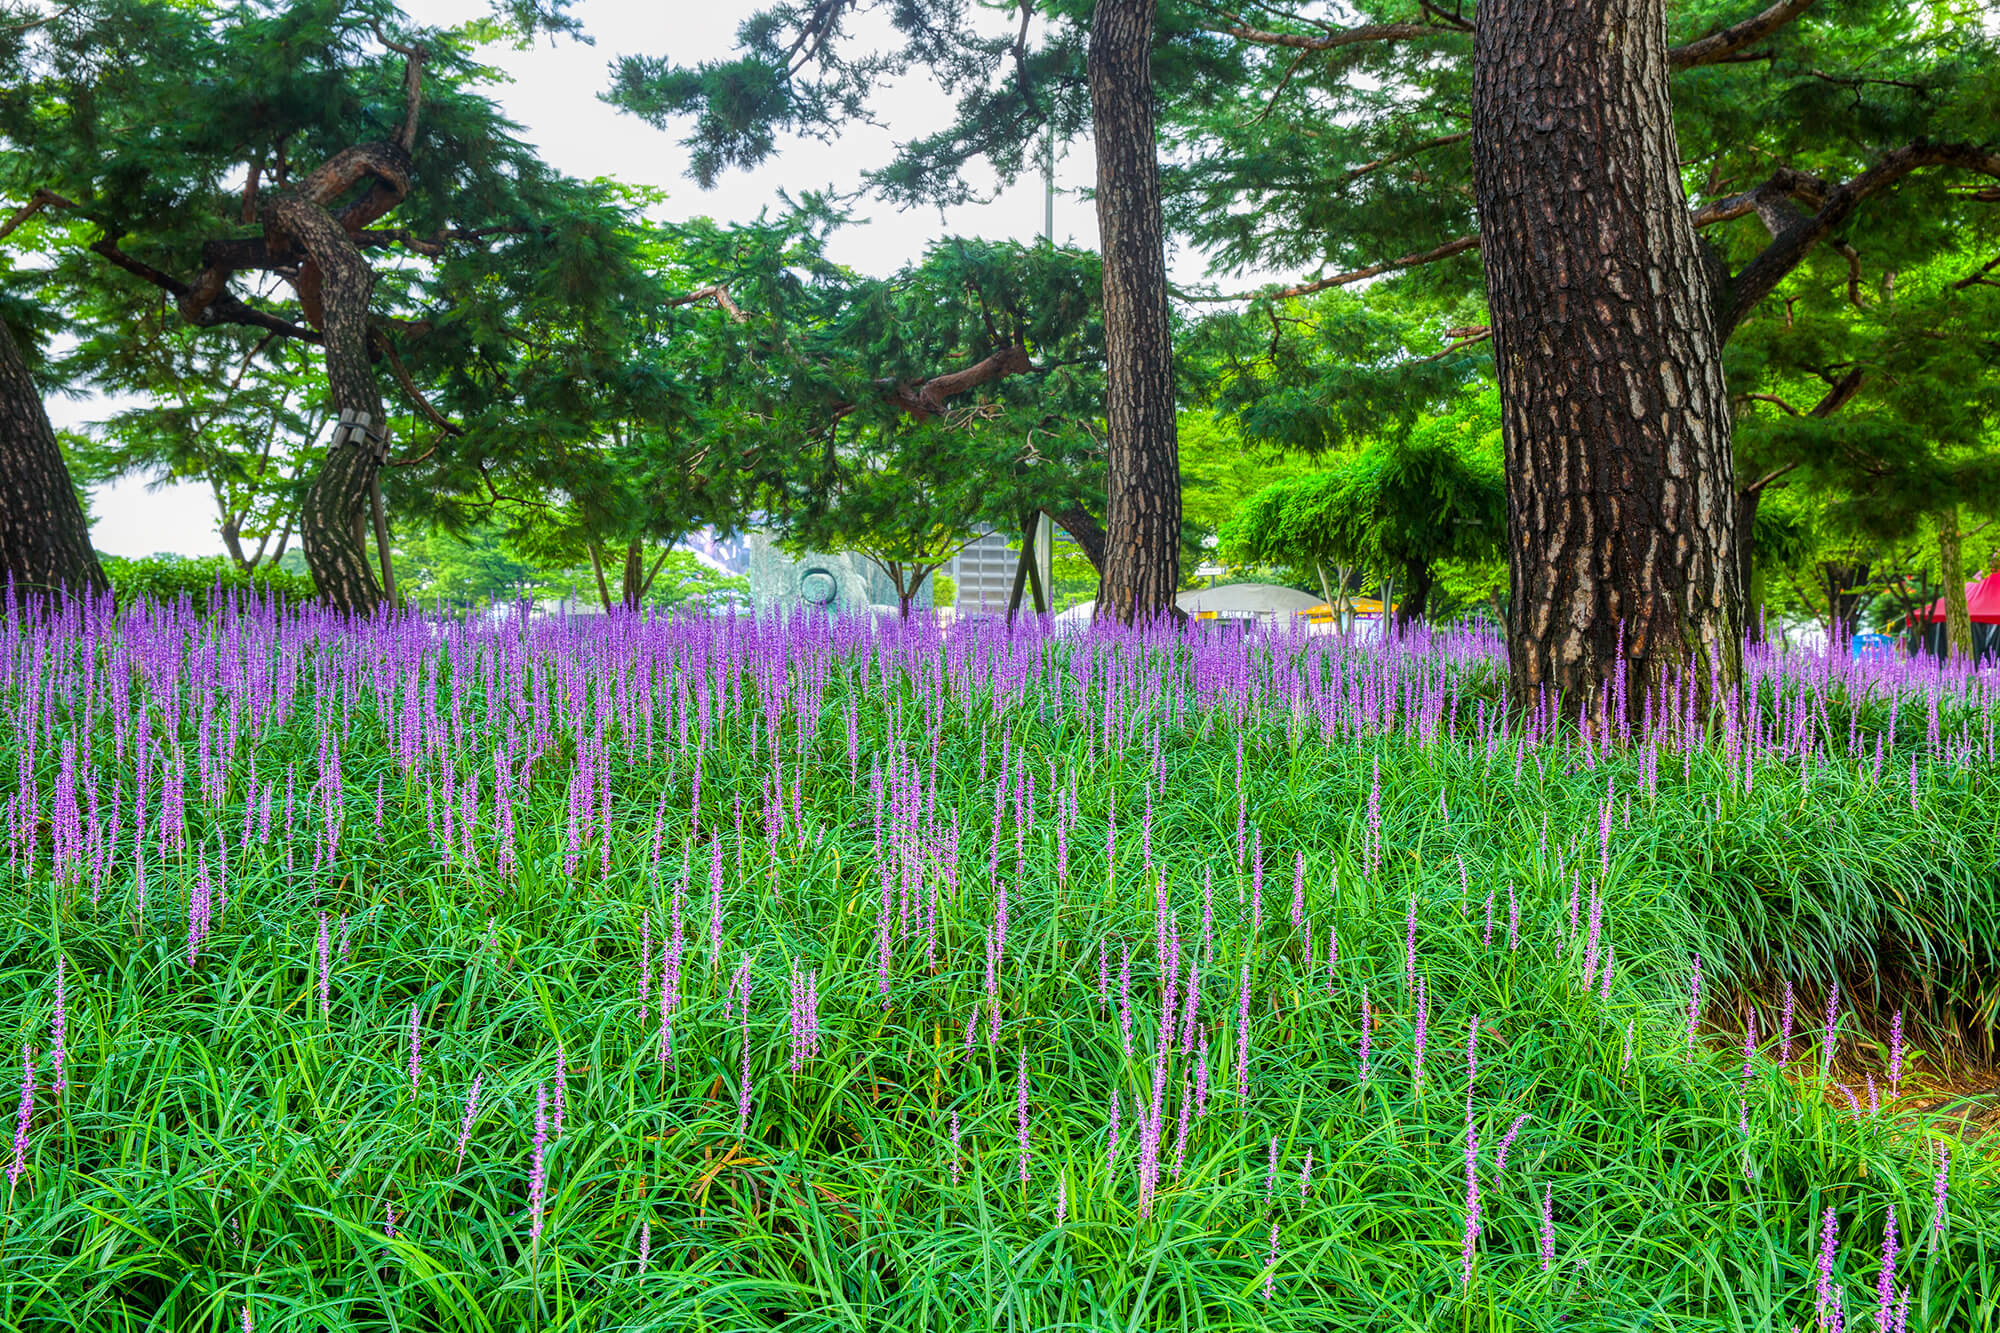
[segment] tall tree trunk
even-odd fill
[[[90,542],[87,522],[45,411],[41,395],[6,323],[0,320],[0,587],[11,579],[17,595],[55,592],[100,593],[109,587]]]
[[[1128,624],[1174,612],[1181,518],[1180,487],[1160,191],[1155,140],[1151,52],[1156,0],[1095,0],[1087,58],[1097,159],[1096,200],[1102,258],[1107,369],[1108,466],[1107,549],[1096,613]]]
[[[586,544],[602,608],[608,614],[612,608],[612,601],[604,571],[600,546],[593,541]]]
[[[643,543],[637,540],[631,540],[626,548],[621,587],[621,597],[624,608],[635,613],[639,610],[641,597],[646,581],[643,559]]]
[[[1547,690],[1571,716],[1606,725],[1607,698],[1625,697],[1636,714],[1649,690],[1685,669],[1705,695],[1713,675],[1726,692],[1741,678],[1741,636],[1730,418],[1708,285],[1680,183],[1670,104],[1663,0],[1482,0],[1476,15],[1472,126],[1476,193],[1502,403],[1509,514],[1509,666],[1515,700],[1532,706]],[[1623,659],[1629,666],[1626,692],[1608,691]]]
[[[1972,631],[1962,556],[1962,534],[1959,527],[1957,506],[1953,504],[1937,513],[1945,614],[1945,638],[1947,655],[1970,658],[1973,651]]]
[[[1405,570],[1405,577],[1408,587],[1396,610],[1395,624],[1398,635],[1407,631],[1409,627],[1425,618],[1429,596],[1435,580],[1430,566],[1420,566]]]
[[[273,198],[264,209],[266,245],[275,253],[295,248],[305,254],[298,283],[302,307],[323,336],[327,375],[336,419],[343,413],[366,414],[374,430],[384,430],[386,420],[369,349],[368,317],[375,276],[357,245],[321,202],[301,193]],[[299,526],[307,563],[320,597],[333,609],[363,616],[373,611],[382,594],[364,541],[371,480],[378,463],[373,448],[337,443],[328,449],[301,500]]]

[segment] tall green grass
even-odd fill
[[[1663,765],[1650,795],[1631,753],[1533,749],[1516,779],[1513,753],[1399,731],[1329,744],[1276,711],[1163,710],[1121,720],[1132,740],[1106,745],[1098,713],[1055,710],[1045,681],[997,713],[985,691],[926,715],[926,666],[837,659],[803,751],[794,700],[768,718],[747,675],[745,708],[716,715],[701,749],[703,834],[685,845],[694,750],[668,738],[628,767],[616,740],[611,873],[592,842],[566,876],[568,748],[543,762],[517,811],[519,875],[443,861],[427,829],[424,779],[406,773],[365,689],[338,719],[348,814],[337,865],[310,873],[314,818],[238,857],[242,789],[190,821],[229,838],[228,904],[190,969],[184,935],[192,863],[151,864],[143,918],[124,864],[101,890],[15,875],[0,883],[0,1011],[39,1053],[41,1093],[24,1172],[5,1209],[0,1328],[171,1329],[256,1329],[1785,1329],[1812,1326],[1821,1218],[1835,1208],[1850,1327],[1870,1327],[1885,1210],[1897,1209],[1912,1329],[1994,1330],[2000,1230],[1992,1171],[1978,1144],[1954,1144],[1945,1230],[1930,1231],[1938,1126],[1893,1107],[1857,1118],[1820,1077],[1817,1001],[1836,972],[1875,1010],[1924,1010],[1947,1043],[1974,1031],[1995,934],[1991,770],[1925,757],[1912,804],[1905,746],[1883,770],[1764,766],[1746,794],[1717,749]],[[935,817],[962,830],[957,887],[940,893],[936,971],[920,933],[895,938],[888,1003],[879,998],[871,761],[906,752],[928,773],[935,748]],[[1214,883],[1214,958],[1200,968],[1213,1091],[1170,1175],[1185,1056],[1170,1063],[1160,1191],[1149,1219],[1138,1216],[1138,1107],[1150,1097],[1159,995],[1154,894],[1165,882],[1184,949],[1200,948],[1203,878]],[[998,858],[1011,902],[998,1045],[980,1008],[994,897],[986,860],[1002,737],[1080,801],[1061,880],[1046,789],[1016,865],[1011,801]],[[641,910],[656,948],[686,864],[686,992],[668,1067],[637,1001]],[[1569,894],[1600,879],[1599,809],[1615,799],[1602,933],[1616,960],[1608,999],[1584,987]],[[569,1064],[567,1124],[549,1149],[547,1231],[530,1247],[527,1186],[537,1087],[552,1079],[559,1044]],[[1768,1039],[1744,1079],[1738,1002],[1789,977],[1802,994],[1788,1070]],[[316,771],[321,715],[304,683],[297,710],[255,742],[260,772]],[[793,966],[818,971],[824,1053],[793,1074],[785,995]],[[1485,1228],[1462,1285],[1468,1024],[1481,1029],[1472,1104]],[[46,1098],[54,958],[69,960],[70,1090],[59,1107]],[[1406,914],[1413,898],[1430,1021],[1423,1088],[1412,1082],[1414,1003],[1405,982]],[[762,821],[774,737],[806,817],[769,847]],[[737,1134],[743,1024],[723,1014],[730,974],[750,955],[749,1132]],[[1236,856],[1238,739],[1247,821],[1263,845],[1262,930],[1248,931],[1249,868]],[[314,943],[322,911],[349,930],[322,1019]],[[1252,970],[1248,1102],[1235,1094],[1238,978]],[[724,948],[707,947],[710,836],[723,848]],[[1304,852],[1314,967],[1290,921],[1293,854]],[[1133,950],[1133,1055],[1123,1055],[1117,1013],[1119,949]],[[1025,1053],[1030,1091],[1028,1183],[1017,1179],[1016,1069]],[[1687,1039],[1688,975],[1699,952],[1708,981],[1700,1039]],[[1164,762],[1146,869],[1140,841],[1155,733]],[[1841,1069],[1886,1066],[1847,1014]],[[492,767],[475,689],[464,768]],[[1363,986],[1379,1018],[1364,1084],[1357,1051]],[[423,1075],[409,1093],[409,1006],[423,1015]],[[1107,1170],[1106,1113],[1114,1089],[1124,1111],[1116,1166]],[[453,1155],[474,1077],[482,1092],[462,1168]],[[1553,1199],[1555,1263],[1538,1259],[1543,1191]],[[1379,768],[1380,866],[1372,864],[1367,806]],[[1111,949],[1111,1011],[1097,1001],[1097,944]],[[858,776],[849,768],[843,719],[851,702],[861,731]],[[665,856],[651,862],[652,815],[666,795]],[[1499,1137],[1525,1113],[1504,1172],[1494,1170]],[[1520,904],[1519,948],[1507,947],[1507,888]],[[1323,959],[1329,922],[1341,947],[1330,991]],[[1117,859],[1107,867],[1104,828],[1116,794]]]

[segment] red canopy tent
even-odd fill
[[[1976,624],[2000,624],[2000,569],[1982,579],[1967,585],[1966,592],[1971,621]],[[1939,598],[1935,603],[1912,614],[1912,623],[1942,623],[1946,618],[1943,598]]]

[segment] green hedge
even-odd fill
[[[249,575],[224,556],[196,557],[157,555],[141,559],[100,556],[100,561],[121,606],[133,605],[146,598],[166,606],[187,595],[197,615],[207,615],[212,607],[219,609],[218,595],[241,593],[274,598],[285,603],[304,602],[315,595],[310,577],[264,567]]]

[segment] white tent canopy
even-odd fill
[[[1264,583],[1241,583],[1217,587],[1186,590],[1177,594],[1176,603],[1183,612],[1195,617],[1233,620],[1263,619],[1286,623],[1321,603],[1318,598],[1288,587]],[[1093,601],[1081,603],[1057,615],[1053,621],[1058,628],[1088,628],[1096,607]]]
[[[1320,604],[1321,599],[1289,587],[1265,583],[1239,583],[1180,592],[1176,599],[1179,609],[1191,615],[1208,613],[1220,618],[1273,617],[1287,619]]]

